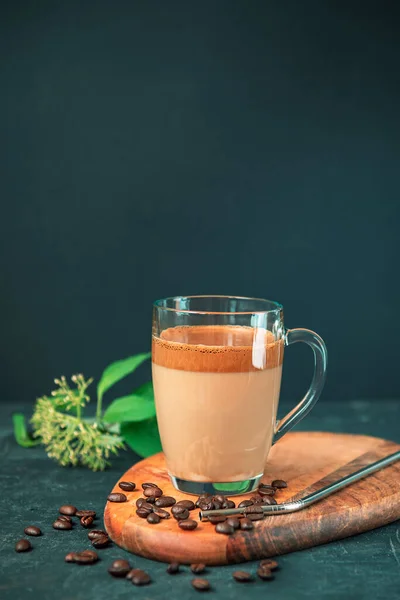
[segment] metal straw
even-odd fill
[[[349,475],[310,494],[302,499],[275,505],[261,505],[262,511],[265,515],[285,514],[295,512],[307,507],[359,480],[400,460],[400,451],[396,452],[361,469]],[[210,517],[231,516],[237,516],[244,515],[248,507],[239,508],[200,511],[200,521],[207,521]]]

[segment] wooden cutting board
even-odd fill
[[[194,497],[177,492],[170,482],[166,469],[164,457],[161,453],[135,464],[118,481],[135,481],[138,490],[127,494],[128,502],[118,504],[107,502],[104,515],[106,529],[114,542],[125,549],[148,558],[167,562],[220,564],[235,563],[283,554],[354,535],[392,522],[400,518],[400,462],[370,476],[310,507],[296,513],[266,517],[263,521],[254,522],[254,529],[250,532],[236,531],[234,535],[228,536],[215,533],[215,526],[208,522],[200,523],[195,531],[182,531],[173,517],[152,526],[136,515],[135,500],[142,496],[140,484],[144,482],[156,482],[166,494],[180,500]],[[288,481],[288,488],[276,493],[277,502],[300,498],[361,468],[400,449],[398,444],[373,437],[315,432],[288,433],[271,451],[262,481],[269,484],[273,479],[280,478]],[[234,498],[236,503],[251,496],[243,495]],[[191,513],[192,518],[198,519],[198,509]],[[112,491],[121,492],[117,482]]]

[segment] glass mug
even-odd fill
[[[315,333],[306,329],[284,329],[283,308],[279,303],[263,299],[227,296],[190,296],[168,298],[156,301],[153,306],[152,349],[152,372],[158,425],[169,474],[175,487],[182,492],[197,494],[204,493],[233,495],[246,493],[256,489],[263,474],[270,447],[309,412],[320,396],[326,378],[327,352],[323,340]],[[311,346],[314,354],[314,373],[310,388],[300,403],[278,422],[276,418],[280,391],[284,346],[301,341]]]

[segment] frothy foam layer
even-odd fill
[[[283,358],[283,340],[276,341],[272,333],[264,329],[239,326],[186,326],[169,328],[163,331],[159,337],[153,336],[152,345],[152,360],[155,364],[173,369],[196,372],[238,372],[255,371],[272,368],[282,364]]]

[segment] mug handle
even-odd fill
[[[320,336],[314,332],[307,329],[297,328],[295,329],[287,330],[284,338],[286,346],[298,342],[304,342],[312,348],[314,355],[314,372],[311,384],[307,392],[299,404],[292,409],[288,414],[279,421],[277,421],[273,441],[273,445],[308,414],[317,401],[323,389],[326,377],[327,365],[327,350],[324,342]]]

